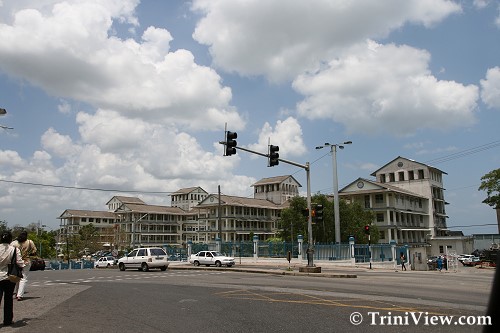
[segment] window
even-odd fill
[[[399,181],[404,181],[405,179],[404,175],[404,171],[401,171],[398,173]]]
[[[418,178],[420,179],[424,179],[424,171],[423,169],[419,169],[418,172]]]
[[[439,247],[439,253],[444,253],[444,248],[441,244]]]
[[[395,175],[394,173],[390,173],[389,176],[389,181],[391,182],[395,182]]]
[[[385,174],[381,174],[380,177],[380,181],[381,183],[385,183],[386,181],[386,175]]]
[[[145,256],[147,255],[146,250],[147,249],[139,249],[137,255],[138,256]]]
[[[408,176],[409,180],[414,180],[414,171],[412,170],[410,171],[408,171]]]
[[[376,204],[380,204],[383,203],[383,194],[376,194],[375,197],[375,202]]]
[[[384,214],[382,213],[378,213],[376,214],[377,222],[384,222]]]
[[[364,196],[365,208],[370,208],[370,197],[369,195],[366,195]]]

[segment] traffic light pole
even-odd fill
[[[307,161],[305,165],[291,161],[280,158],[276,159],[279,161],[305,169],[306,173],[307,185],[307,198],[308,220],[308,247],[307,252],[308,267],[314,267],[313,259],[314,249],[313,243],[312,220],[311,198],[310,173],[310,165]],[[269,158],[269,154],[265,154],[242,147],[236,147],[237,149]],[[219,144],[226,144],[223,141]]]

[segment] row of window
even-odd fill
[[[191,194],[176,195],[172,195],[171,197],[171,201],[174,202],[190,200],[201,202],[202,201],[208,196],[208,194],[204,194],[190,193]]]
[[[379,174],[379,179],[380,183],[392,182],[396,182],[396,174],[398,177],[397,181],[413,180],[420,179],[424,179],[424,170],[422,169],[417,169],[419,170],[414,171],[416,170],[400,171],[394,174],[394,172],[386,174]]]

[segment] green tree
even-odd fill
[[[0,221],[0,233],[2,233],[7,230],[8,230],[7,226],[7,222],[5,221]]]
[[[42,229],[37,232],[29,232],[29,239],[33,240],[37,249],[37,255],[43,258],[56,258],[56,243],[57,231],[47,231]]]
[[[339,209],[341,232],[341,242],[348,242],[350,236],[354,236],[357,242],[362,243],[368,243],[368,237],[364,233],[364,226],[371,224],[374,218],[373,213],[369,211],[365,211],[361,205],[357,203],[348,204],[344,201],[340,199]],[[290,241],[291,232],[293,229],[293,237],[295,241],[297,234],[302,234],[307,241],[307,216],[304,215],[307,205],[306,198],[302,197],[291,198],[290,207],[285,209],[281,212],[279,237],[286,241]],[[323,205],[323,221],[313,222],[313,237],[315,242],[322,243],[330,243],[335,241],[334,204],[324,195],[315,195],[311,197],[312,207],[318,204]],[[378,242],[379,236],[376,226],[372,225],[370,231],[372,243]]]
[[[277,234],[277,236],[285,241],[289,241],[296,240],[298,234],[307,235],[307,218],[304,214],[307,207],[306,198],[297,196],[290,199],[290,207],[282,210],[281,213],[279,224],[280,231]]]
[[[482,177],[481,178],[481,184],[478,190],[486,191],[488,197],[484,200],[482,202],[491,206],[495,209],[500,209],[500,168],[495,170],[491,171]]]
[[[99,242],[100,235],[97,228],[91,223],[84,226],[78,231],[78,236],[73,238],[73,244],[72,249],[74,250],[75,254],[82,255],[88,252],[93,253],[101,249],[101,245]]]
[[[358,202],[348,204],[342,199],[339,204],[340,208],[341,240],[343,242],[348,242],[350,236],[355,238],[356,243],[368,243],[368,235],[365,234],[364,229],[365,225],[370,225],[370,233],[371,243],[377,243],[379,239],[379,235],[378,228],[372,224],[374,217],[373,213],[364,209]]]

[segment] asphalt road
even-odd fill
[[[114,332],[325,332],[480,332],[483,327],[475,325],[459,325],[459,315],[470,322],[480,322],[486,311],[494,271],[473,269],[456,272],[401,272],[378,270],[336,270],[341,274],[356,273],[357,278],[342,278],[280,275],[263,273],[276,273],[276,269],[257,267],[261,272],[239,272],[229,269],[187,270],[183,267],[171,267],[166,272],[156,271],[147,272],[131,271],[121,272],[115,269],[32,272],[25,301],[15,302],[14,319],[16,323],[11,327],[0,327],[0,332],[69,332],[73,333]],[[451,318],[451,324],[443,324],[438,321]]]

